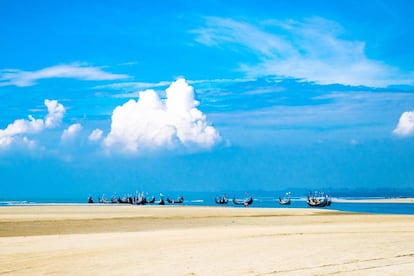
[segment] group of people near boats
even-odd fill
[[[167,196],[166,201],[161,193],[158,200],[156,200],[155,196],[147,197],[143,192],[139,193],[137,192],[135,196],[128,195],[121,198],[120,196],[113,195],[110,200],[107,200],[104,195],[98,197],[97,203],[106,204],[124,204],[141,205],[152,204],[165,205],[166,203],[173,204],[180,204],[184,202],[184,197],[180,196],[175,199],[168,198]],[[88,196],[88,203],[93,204],[91,203],[96,203],[95,202],[92,196]]]

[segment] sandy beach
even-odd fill
[[[345,275],[412,275],[414,271],[414,217],[401,215],[374,215],[345,213],[320,209],[279,209],[170,206],[127,206],[64,205],[60,206],[17,206],[0,208],[0,274],[21,275],[60,274],[85,275],[89,274],[132,275],[324,275],[328,274]]]

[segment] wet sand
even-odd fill
[[[353,214],[321,209],[281,209],[169,206],[127,206],[69,205],[65,206],[20,206],[0,208],[0,274],[25,275],[52,274],[73,274],[158,275],[166,273],[170,275],[318,275],[324,274],[353,275],[412,275],[414,271],[414,216]]]

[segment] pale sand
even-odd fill
[[[0,207],[0,274],[25,275],[51,274],[56,275],[101,275],[105,274],[124,275],[323,275],[329,274],[346,275],[414,275],[414,216],[349,214],[319,209],[271,209],[204,207],[80,206],[32,206],[28,207]]]

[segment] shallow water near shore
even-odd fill
[[[374,202],[376,201],[369,202],[369,200],[378,200],[387,199],[378,197],[372,198],[367,197],[355,199],[356,198],[334,198],[331,206],[325,207],[322,209],[338,210],[336,211],[363,213],[382,214],[414,214],[414,203],[410,201],[405,203],[396,202],[392,203]],[[254,202],[247,208],[316,208],[307,206],[306,198],[292,198],[291,205],[280,205],[276,197],[253,196]],[[189,206],[218,206],[232,208],[245,208],[242,206],[234,205],[229,197],[229,203],[220,205],[216,204],[214,200],[214,195],[209,193],[193,193],[189,194],[184,194],[185,202],[178,205]],[[5,200],[0,200],[0,206],[38,205],[51,205],[72,204],[76,205],[81,204],[86,204],[86,200],[77,198],[78,199],[37,199],[35,198],[31,200],[14,200],[9,201]],[[166,203],[166,205],[172,205],[167,203]]]

